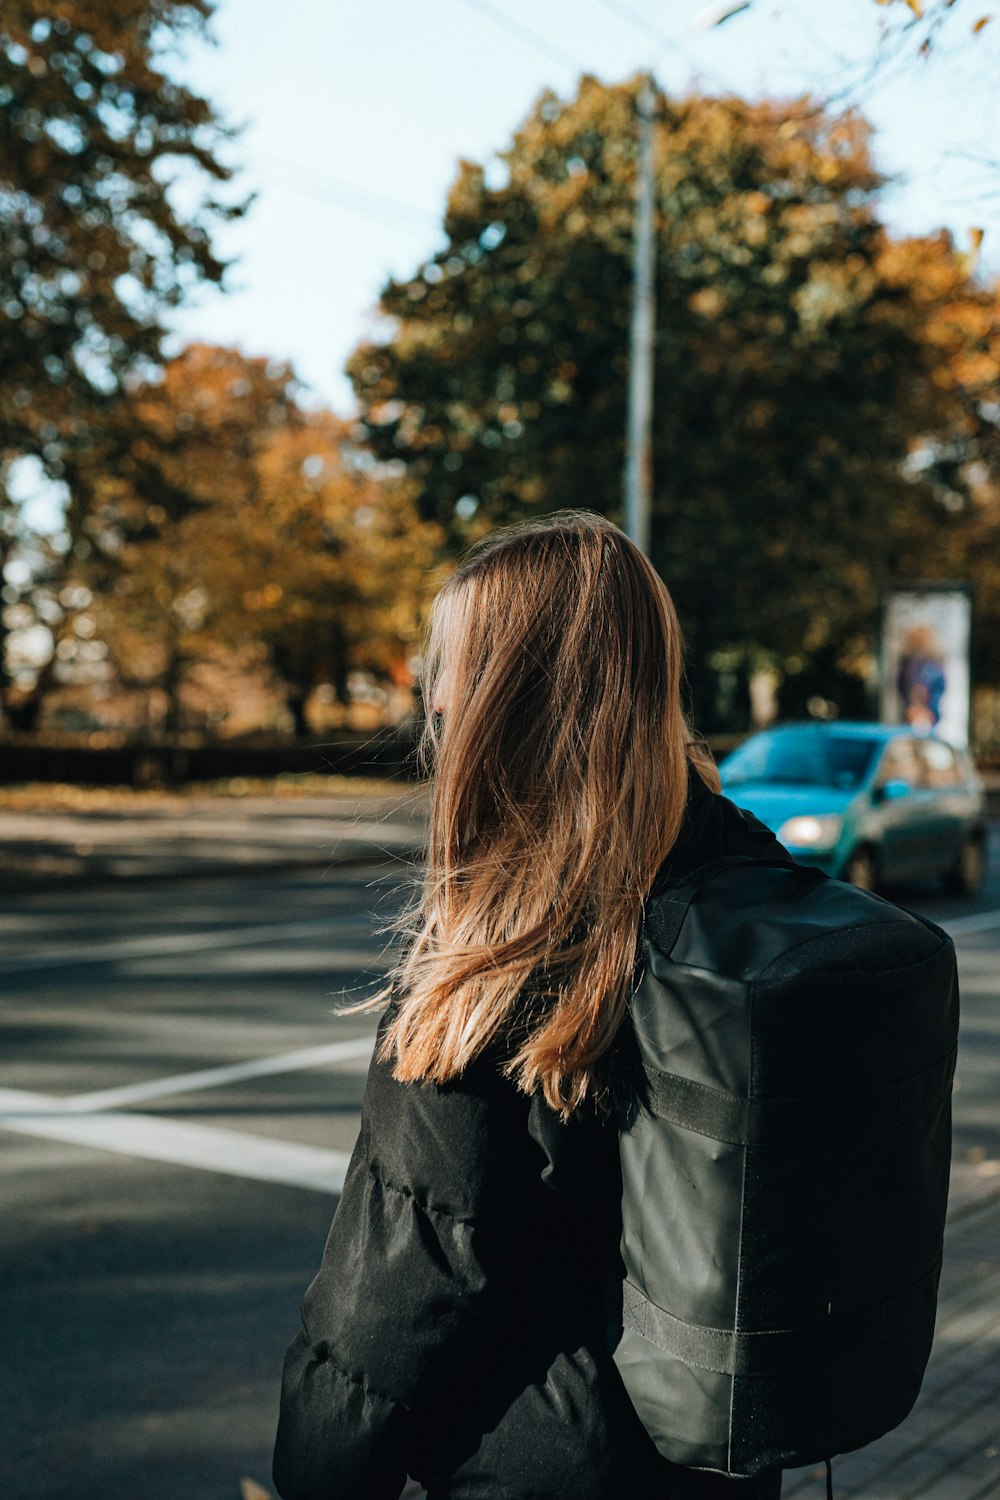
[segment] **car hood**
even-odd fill
[[[775,833],[790,816],[811,815],[842,814],[857,794],[857,789],[850,789],[769,782],[742,782],[729,787],[723,780],[722,793],[738,806],[750,812]]]

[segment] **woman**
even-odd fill
[[[607,1347],[607,1288],[613,1287],[619,1234],[618,1131],[632,1104],[628,1003],[644,904],[657,883],[722,854],[782,852],[766,829],[720,797],[712,761],[692,745],[681,705],[682,645],[673,603],[651,565],[615,526],[588,512],[565,512],[488,538],[459,568],[435,600],[427,659],[428,735],[436,772],[426,875],[403,961],[394,975],[364,1102],[361,1131],[319,1273],[303,1303],[303,1328],[287,1356],[274,1474],[284,1500],[395,1500],[409,1472],[438,1500],[637,1500],[641,1497],[776,1497],[781,1476],[746,1482],[680,1468],[661,1458],[635,1415]]]

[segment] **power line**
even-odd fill
[[[577,72],[584,72],[583,68],[575,58],[534,30],[515,20],[499,7],[494,5],[488,0],[461,0],[465,5],[491,20],[495,24],[549,58],[568,65]]]
[[[372,191],[338,178],[312,172],[296,163],[263,152],[259,158],[265,165],[269,164],[282,175],[278,185],[324,202],[343,205],[375,217],[406,218],[413,222],[441,224],[441,215],[400,199]],[[289,180],[289,174],[298,181]]]
[[[651,72],[664,52],[672,51],[682,57],[696,73],[707,77],[720,87],[730,92],[737,92],[732,83],[715,69],[705,65],[699,57],[689,49],[679,37],[669,35],[661,30],[642,13],[624,0],[597,0],[605,9],[627,21],[634,27],[642,32],[659,47],[659,51],[650,65]]]
[[[280,185],[323,202],[340,203],[376,217],[402,217],[427,224],[432,222],[440,226],[441,216],[387,195],[376,193],[336,178],[305,174],[297,164],[271,156],[271,162],[284,175]],[[577,59],[533,29],[516,20],[489,0],[461,0],[465,5],[528,45],[541,55],[569,66],[577,73],[585,71]],[[286,180],[288,171],[299,177],[298,185]]]
[[[343,179],[315,172],[287,159],[262,152],[260,160],[282,175],[275,185],[321,202],[343,207],[375,218],[402,219],[428,226],[441,227],[441,214],[386,194],[375,192]],[[465,4],[542,54],[570,66],[577,72],[585,71],[578,60],[530,28],[517,21],[489,0],[461,0]],[[685,56],[693,67],[704,70],[699,59],[688,51],[678,39],[669,37],[623,0],[597,0],[608,10],[627,20],[664,49],[670,48]],[[722,78],[722,82],[727,89],[732,86]]]
[[[606,9],[621,16],[652,39],[665,47],[669,45],[677,45],[654,25],[649,20],[644,14],[622,0],[597,0]]]

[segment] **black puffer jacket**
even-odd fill
[[[396,1500],[408,1472],[437,1500],[629,1500],[727,1495],[735,1488],[743,1498],[777,1494],[779,1480],[743,1483],[675,1468],[660,1458],[632,1409],[606,1346],[604,1302],[620,1234],[617,1132],[613,1125],[586,1115],[562,1125],[539,1097],[524,1097],[484,1058],[448,1087],[396,1083],[388,1066],[373,1062],[364,1099],[361,1130],[319,1272],[302,1303],[303,1327],[286,1358],[273,1476],[283,1500]],[[682,834],[653,887],[723,853],[784,853],[761,823],[705,788],[694,772]]]

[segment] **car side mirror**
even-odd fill
[[[894,801],[910,795],[912,789],[908,782],[900,778],[894,778],[888,780],[875,789],[875,800],[882,802]]]

